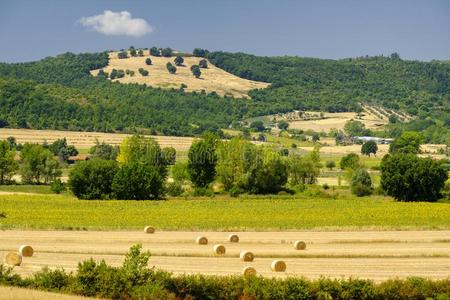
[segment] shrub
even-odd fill
[[[199,66],[200,68],[204,68],[207,69],[208,67],[208,63],[206,59],[203,59],[199,61]]]
[[[170,74],[175,74],[177,69],[175,66],[173,66],[169,61],[166,65],[166,67]]]
[[[188,164],[185,162],[176,162],[172,167],[171,171],[173,180],[178,182],[183,183],[189,180]]]
[[[341,158],[340,163],[340,167],[342,170],[347,169],[355,170],[359,168],[360,166],[359,156],[358,155],[354,153],[351,153]]]
[[[145,62],[147,66],[148,65],[152,65],[152,62],[151,58],[146,58]]]
[[[176,56],[176,58],[174,60],[175,65],[178,66],[182,66],[184,62],[184,61],[183,57],[179,56]]]
[[[146,70],[142,68],[139,68],[138,70],[141,75],[145,77],[146,76],[148,76],[149,72]]]
[[[77,198],[84,199],[108,199],[112,198],[112,184],[114,177],[118,171],[118,167],[116,161],[104,160],[95,158],[90,160],[76,163],[75,165],[69,174],[69,179],[68,184],[70,189]]]
[[[182,195],[184,192],[184,190],[180,182],[174,181],[176,182],[173,182],[167,183],[166,187],[166,191],[168,195],[175,197]]]
[[[369,174],[366,169],[361,168],[357,170],[356,170],[353,175],[351,181],[351,192],[359,197],[360,197],[372,194],[373,189],[372,186],[372,182]]]
[[[150,55],[155,56],[161,56],[161,54],[160,50],[156,47],[152,47],[151,49],[150,47],[149,53]]]
[[[58,178],[51,183],[50,187],[51,191],[57,194],[59,194],[64,191],[66,190],[66,188],[63,182]]]
[[[160,199],[163,195],[165,178],[160,173],[157,167],[155,166],[138,162],[132,162],[121,166],[120,170],[115,174],[112,184],[112,190],[115,198],[122,200],[128,199],[133,200]]]
[[[336,167],[335,161],[331,160],[328,160],[326,163],[326,167],[330,170],[331,170]]]
[[[440,163],[430,158],[420,158],[413,154],[388,154],[382,159],[381,166],[381,185],[387,194],[401,201],[435,201],[441,197],[441,190],[444,186],[448,176],[447,172]]]
[[[40,289],[48,290],[50,291],[61,290],[68,286],[71,278],[63,269],[50,270],[48,267],[45,267],[39,272],[33,275],[33,287]]]
[[[370,156],[370,154],[372,154],[376,155],[377,151],[378,151],[378,147],[375,141],[372,141],[370,140],[368,141],[362,145],[361,150],[361,154],[365,155]]]
[[[391,153],[409,153],[416,154],[420,153],[420,144],[422,143],[423,139],[422,135],[420,133],[416,132],[405,131],[397,138],[390,144],[389,151]]]

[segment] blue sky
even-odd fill
[[[212,0],[170,1],[80,0],[76,1],[62,0],[2,1],[0,12],[0,61],[15,62],[35,60],[69,51],[74,52],[89,52],[125,48],[129,46],[142,47],[160,46],[191,52],[195,47],[236,52],[240,51],[260,55],[293,55],[334,59],[367,55],[389,54],[398,51],[402,58],[423,60],[440,59],[450,59],[450,0],[379,0],[375,1],[355,0],[318,0],[314,1],[264,0],[230,0],[216,1]],[[105,17],[104,11],[111,11],[110,18]]]

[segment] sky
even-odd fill
[[[188,1],[176,0],[165,1],[141,0],[132,1],[120,0],[16,0],[0,2],[0,62],[19,62],[30,61],[67,52],[91,52],[136,47],[169,47],[178,50],[191,52],[196,47],[222,51],[241,52],[266,56],[278,56],[291,55],[335,59],[368,55],[387,55],[397,51],[402,58],[428,61],[433,59],[450,60],[450,0],[312,0],[308,1],[294,0],[192,0]]]

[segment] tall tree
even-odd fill
[[[377,151],[378,151],[378,147],[375,141],[370,140],[366,142],[361,146],[361,154],[365,155],[370,156],[370,154],[372,154],[376,155]]]
[[[8,141],[0,141],[0,184],[5,184],[11,182],[12,177],[18,169],[18,163],[15,159],[16,153],[15,149],[12,147]]]
[[[423,140],[423,138],[421,134],[417,132],[411,132],[408,131],[404,132],[390,144],[389,151],[391,153],[411,153],[416,154],[420,153],[420,146]]]
[[[191,181],[195,187],[200,188],[205,188],[214,180],[216,173],[215,169],[217,162],[216,146],[218,141],[217,136],[211,133],[207,133],[203,135],[202,139],[193,142],[189,150],[188,155],[188,170],[190,177]]]

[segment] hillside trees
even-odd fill
[[[370,131],[367,130],[362,122],[354,120],[350,120],[346,122],[344,126],[344,132],[348,135],[353,137],[355,136],[359,136],[370,135]]]
[[[341,158],[340,163],[340,167],[342,170],[347,169],[357,170],[360,166],[360,162],[359,157],[357,154],[353,153],[349,153]]]
[[[128,58],[128,53],[126,51],[122,51],[118,53],[118,58],[120,59],[124,59]]]
[[[11,182],[13,176],[19,167],[18,162],[15,160],[16,152],[15,150],[8,141],[0,141],[0,184],[6,184]]]
[[[56,140],[51,144],[49,146],[50,151],[56,156],[58,156],[61,161],[67,163],[69,157],[78,155],[78,150],[72,145],[68,145],[67,142],[66,138],[62,138],[64,139],[60,139]]]
[[[384,157],[381,163],[381,185],[383,189],[389,195],[400,201],[435,201],[441,197],[440,191],[444,186],[445,182],[448,178],[448,173],[439,162],[429,158],[421,158],[411,153],[398,153],[396,154],[389,154]]]
[[[170,48],[163,48],[161,51],[161,56],[166,57],[171,57],[173,54],[173,50]]]

